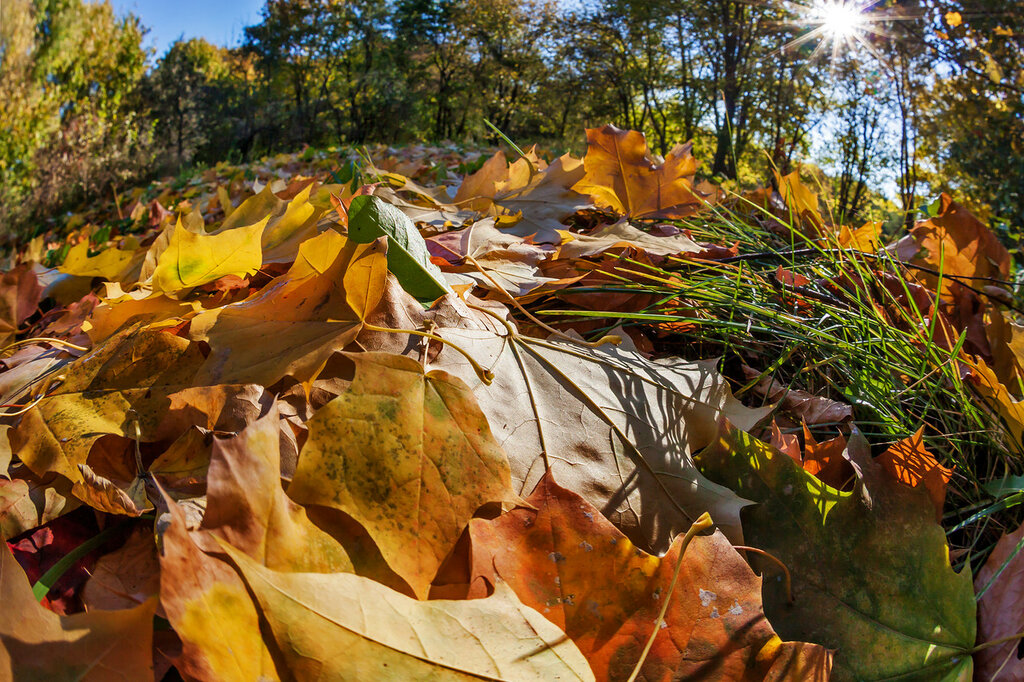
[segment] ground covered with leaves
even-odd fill
[[[794,174],[738,196],[696,179],[698,164],[686,145],[654,158],[640,134],[608,127],[590,130],[584,159],[435,147],[377,148],[348,156],[309,150],[242,167],[227,165],[145,188],[70,216],[64,229],[28,240],[11,253],[0,286],[2,429],[0,444],[0,673],[14,679],[598,679],[603,680],[1024,679],[1018,648],[1024,569],[1021,547],[1024,334],[1007,251],[983,224],[945,194],[908,233],[886,237],[879,224],[833,225],[825,203]]]

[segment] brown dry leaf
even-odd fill
[[[112,679],[145,680],[153,678],[152,650],[153,622],[156,600],[150,599],[132,609],[116,611],[95,611],[67,616],[60,616],[44,608],[34,597],[27,577],[18,564],[6,542],[0,542],[0,643],[0,677],[12,680],[58,680],[71,679],[89,682],[105,682]]]
[[[802,458],[800,449],[799,438],[796,434],[784,434],[774,418],[771,425],[770,444],[774,447],[788,456],[798,463],[802,462]]]
[[[262,640],[258,613],[242,580],[230,565],[205,553],[196,545],[186,527],[185,515],[177,504],[170,503],[172,521],[163,534],[160,558],[160,601],[170,623],[182,641],[182,654],[173,663],[185,679],[248,682],[254,680],[279,680],[278,674],[271,654]]]
[[[370,580],[351,574],[278,573],[259,565],[240,552],[225,546],[254,594],[290,673],[299,681],[374,679],[417,680],[591,680],[595,679],[581,653],[563,633],[534,610],[522,604],[507,587],[488,598],[468,601],[417,601]]]
[[[694,187],[694,178],[698,164],[692,155],[690,144],[676,146],[661,164],[652,163],[644,135],[640,132],[622,130],[610,125],[597,129],[587,129],[588,150],[584,160],[585,176],[571,188],[578,193],[591,195],[599,206],[610,208],[628,217],[651,217],[680,218],[693,214],[708,202]]]
[[[702,512],[709,511],[724,532],[738,541],[741,536],[738,511],[747,503],[728,489],[705,480],[693,464],[690,454],[711,442],[717,434],[717,421],[722,415],[745,428],[752,428],[771,408],[746,409],[732,395],[727,382],[716,369],[717,361],[648,360],[627,345],[591,348],[572,342],[534,339],[513,334],[503,336],[485,331],[442,329],[437,332],[449,342],[459,345],[496,375],[492,385],[484,385],[462,355],[446,345],[430,365],[448,370],[471,385],[496,437],[510,459],[514,487],[524,495],[550,470],[560,483],[603,511],[634,543],[648,551],[667,552],[672,536],[685,531]]]
[[[974,383],[983,397],[988,400],[991,408],[1001,417],[1005,420],[1007,427],[1015,440],[1020,443],[1024,434],[1024,400],[1018,401],[1013,398],[1005,385],[1000,382],[993,371],[989,368],[983,359],[977,357],[977,361],[971,368]]]
[[[901,482],[911,487],[923,486],[927,491],[936,509],[936,521],[941,522],[947,484],[951,480],[953,471],[941,465],[924,447],[923,438],[923,425],[914,435],[894,444],[875,459],[888,473]]]
[[[12,478],[0,477],[0,537],[12,538],[43,525],[79,506],[80,502],[71,496],[70,484],[62,484],[53,473],[41,479],[36,477],[25,467],[20,467]]]
[[[936,217],[917,223],[911,231],[914,249],[914,261],[936,270],[941,269],[946,276],[943,282],[943,294],[948,297],[956,283],[947,276],[953,275],[968,278],[967,283],[977,288],[985,284],[984,278],[1007,279],[1009,274],[1010,260],[1009,253],[994,234],[968,210],[943,192],[940,198],[940,208]],[[934,275],[921,275],[933,292],[938,282]]]
[[[458,189],[453,201],[455,205],[483,213],[490,211],[494,204],[493,198],[497,192],[498,183],[507,181],[509,173],[507,159],[502,151],[498,151],[478,170],[474,173],[465,177]]]
[[[1024,524],[1015,531],[1002,536],[975,578],[974,584],[977,594],[985,590],[978,603],[978,644],[986,643],[1015,635],[1024,630],[1024,611],[1020,608],[1024,600],[1024,552],[1019,551],[1024,540]],[[991,682],[1024,682],[1024,661],[1017,656],[1019,641],[1015,638],[1001,644],[979,650],[974,655],[976,679]]]
[[[130,424],[137,424],[144,439],[152,433],[165,413],[168,395],[189,382],[203,360],[197,344],[169,333],[135,327],[120,333],[67,367],[65,383],[26,413],[11,434],[11,447],[34,474],[41,477],[52,471],[73,482],[75,496],[101,510],[137,515],[140,511],[133,501],[142,498],[128,491],[126,499],[115,488],[119,487],[92,470],[88,459],[94,444],[103,435],[135,436]]]
[[[359,332],[362,318],[377,305],[383,293],[387,274],[386,243],[383,239],[367,245],[356,244],[330,230],[300,245],[298,258],[287,273],[277,278],[247,300],[197,315],[190,324],[192,338],[210,343],[211,352],[195,380],[198,386],[225,383],[255,383],[270,386],[286,375],[302,381],[314,378],[332,354],[344,348]]]
[[[497,188],[497,195],[493,198],[499,206],[514,214],[521,214],[522,218],[514,227],[502,228],[507,234],[531,238],[534,243],[558,243],[563,239],[558,231],[565,229],[564,221],[578,211],[594,205],[590,198],[570,189],[583,178],[585,172],[583,162],[566,154],[557,159],[549,166],[522,184],[515,183],[512,177]],[[510,169],[510,177],[516,165],[524,162],[521,158]]]
[[[83,590],[82,599],[87,610],[101,609],[112,610],[132,608],[159,594],[159,561],[156,542],[150,524],[135,528],[122,547],[101,557],[92,569],[90,577]]]
[[[812,475],[824,483],[838,490],[842,489],[853,479],[855,474],[851,464],[845,456],[848,445],[846,439],[842,434],[819,444],[804,423],[804,435],[805,449],[802,459],[802,467]]]
[[[798,419],[809,425],[834,424],[843,423],[852,420],[852,406],[799,390],[791,390],[770,376],[763,376],[752,389],[770,402],[779,402],[781,409],[793,415]],[[757,370],[744,366],[743,370],[746,380],[751,381],[761,376]]]
[[[663,256],[701,252],[705,249],[698,245],[682,233],[668,236],[654,234],[637,229],[624,220],[611,225],[604,226],[588,234],[577,234],[566,231],[560,232],[563,240],[556,257],[560,259],[570,259],[594,256],[614,248],[632,247],[652,255]]]
[[[586,657],[598,680],[625,680],[639,661],[665,599],[670,600],[663,628],[658,633],[637,678],[643,680],[693,679],[730,681],[776,679],[827,680],[832,656],[824,647],[800,643],[782,643],[765,618],[761,604],[761,581],[721,533],[694,538],[680,558],[681,537],[661,559],[639,550],[585,500],[561,487],[547,474],[527,500],[535,509],[517,508],[491,521],[474,519],[470,526],[473,589],[477,591],[505,580],[525,604],[541,612],[570,636]],[[677,584],[669,593],[677,563],[682,561]]]
[[[288,492],[298,503],[321,505],[343,511],[365,527],[392,569],[409,583],[418,597],[425,598],[439,566],[456,542],[471,516],[486,503],[513,503],[519,499],[511,490],[508,464],[470,390],[461,381],[439,371],[426,373],[419,363],[405,356],[374,353],[349,354],[357,369],[350,389],[320,409],[308,423],[309,434]]]
[[[43,288],[29,265],[21,265],[0,275],[0,347],[5,347],[13,340],[20,325],[35,312],[43,293]]]
[[[192,538],[206,552],[220,552],[213,535],[226,541],[274,570],[332,572],[352,572],[353,565],[344,547],[310,521],[304,509],[290,500],[281,484],[279,450],[281,422],[275,403],[267,415],[255,421],[234,437],[215,440],[207,477],[207,509],[200,529]]]

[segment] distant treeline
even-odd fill
[[[840,1],[754,3],[738,0],[389,0],[268,0],[259,23],[246,29],[243,45],[228,50],[198,39],[177,42],[155,60],[142,47],[145,29],[134,16],[118,17],[108,4],[74,0],[2,0],[0,28],[0,220],[7,229],[23,230],[86,195],[115,194],[128,183],[194,164],[243,159],[300,147],[431,140],[494,140],[486,119],[517,141],[561,145],[582,139],[582,127],[610,123],[647,132],[652,149],[664,153],[677,141],[693,140],[705,173],[720,182],[754,183],[808,158],[822,168],[841,218],[858,219],[886,186],[908,218],[923,198],[941,187],[959,192],[1004,230],[1024,227],[1024,10],[1018,0],[930,0],[872,3],[873,21],[857,32],[820,30],[822,6]]]

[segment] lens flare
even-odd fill
[[[866,16],[857,5],[839,0],[824,0],[815,6],[815,19],[819,22],[824,33],[833,39],[843,40],[853,38],[866,28]]]

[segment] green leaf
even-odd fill
[[[954,572],[950,565],[944,532],[934,521],[934,511],[925,495],[890,478],[872,459],[863,436],[856,430],[850,440],[849,454],[859,478],[852,492],[841,492],[821,483],[784,454],[744,433],[730,429],[696,459],[706,477],[733,488],[741,496],[759,503],[742,511],[745,542],[776,556],[791,572],[794,601],[790,602],[777,566],[762,560],[754,566],[765,571],[763,599],[767,617],[782,639],[819,643],[836,650],[833,679],[970,680],[973,671],[970,650],[976,642],[976,615],[970,571]]]
[[[389,269],[408,293],[420,300],[431,302],[452,291],[445,282],[439,268],[432,263],[425,242],[412,221],[399,209],[375,196],[364,195],[353,198],[349,211],[349,238],[358,243],[369,243],[382,236],[388,236],[387,260]]]

